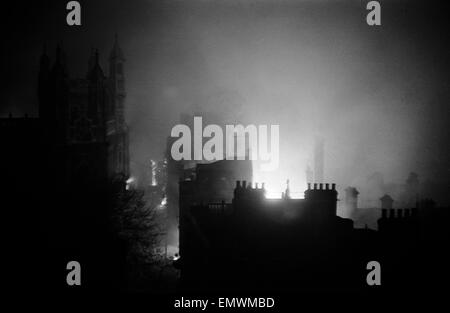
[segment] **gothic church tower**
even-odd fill
[[[129,145],[128,128],[125,122],[125,117],[124,104],[126,95],[125,88],[125,81],[124,68],[125,58],[119,44],[117,34],[110,54],[109,61],[109,76],[111,92],[111,100],[113,109],[111,113],[115,122],[114,128],[115,138],[113,139],[115,147],[110,151],[113,155],[113,162],[111,170],[116,173],[124,175],[128,178],[129,174]]]

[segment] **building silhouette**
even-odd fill
[[[423,266],[432,267],[433,263],[444,264],[444,249],[447,231],[444,224],[448,216],[448,209],[430,209],[431,201],[424,201],[416,207],[404,209],[392,209],[392,198],[385,196],[381,211],[377,208],[373,215],[378,215],[378,230],[367,228],[355,228],[353,220],[339,217],[336,213],[338,194],[334,184],[309,183],[303,199],[292,199],[287,196],[277,199],[266,199],[264,184],[253,184],[246,181],[236,181],[231,202],[226,200],[220,186],[211,187],[202,184],[193,177],[179,182],[180,219],[179,224],[179,244],[180,258],[175,263],[181,272],[181,290],[264,291],[288,292],[292,291],[321,289],[341,290],[345,288],[362,291],[368,288],[365,279],[367,273],[366,266],[369,261],[375,260],[383,264],[383,290],[396,290],[401,286],[405,292],[418,283],[435,283],[435,278],[427,276]],[[346,188],[346,205],[358,212],[357,201],[358,191],[354,188]],[[214,172],[205,175],[212,178]]]
[[[323,283],[325,272],[318,272],[318,264],[327,266],[332,259],[347,265],[339,254],[352,247],[353,221],[336,216],[337,191],[334,184],[309,184],[304,199],[293,199],[286,197],[279,199],[266,199],[264,185],[254,184],[243,181],[236,182],[232,201],[201,202],[197,196],[196,181],[180,181],[180,262],[182,285],[192,288],[208,286],[212,288],[239,288],[255,290],[262,289],[272,289],[279,290],[296,288],[310,284],[319,285]],[[338,279],[340,272],[333,272],[333,279]],[[304,285],[299,285],[299,277]]]
[[[59,159],[64,161],[60,168],[60,181],[84,183],[91,184],[95,182],[127,179],[129,175],[129,147],[128,128],[125,122],[124,106],[126,94],[124,69],[125,59],[116,37],[109,56],[109,75],[106,76],[100,64],[98,51],[92,51],[87,64],[86,78],[69,78],[64,50],[58,45],[53,66],[45,50],[41,56],[38,83],[39,111],[39,119],[49,141],[53,143],[57,152],[62,154]]]
[[[39,117],[8,117],[0,119],[1,137],[6,149],[2,156],[2,172],[6,183],[3,203],[8,209],[7,220],[20,221],[20,231],[15,231],[19,243],[7,250],[6,254],[13,256],[19,261],[28,259],[28,255],[42,255],[37,265],[45,276],[40,278],[43,288],[55,289],[60,285],[60,271],[70,259],[80,260],[94,274],[84,283],[84,288],[119,288],[122,281],[124,254],[120,240],[111,230],[110,221],[118,192],[125,190],[126,181],[129,177],[129,151],[128,128],[125,122],[124,110],[126,93],[124,69],[125,59],[116,37],[109,58],[109,72],[106,76],[99,62],[99,53],[94,50],[86,64],[87,72],[84,78],[70,78],[68,71],[68,61],[61,46],[57,47],[54,61],[50,59],[45,49],[40,57],[39,74],[37,78]],[[116,272],[118,277],[109,277],[110,272]]]

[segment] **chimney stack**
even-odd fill
[[[389,209],[389,218],[395,218],[395,209]]]

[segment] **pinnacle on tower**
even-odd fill
[[[110,59],[119,59],[123,60],[125,59],[122,51],[119,45],[118,40],[118,36],[116,32],[115,37],[114,44],[110,54]]]

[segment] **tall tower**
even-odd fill
[[[358,197],[359,193],[355,187],[349,187],[345,189],[345,206],[348,211],[348,212],[350,215],[354,213],[358,207]]]
[[[111,104],[111,111],[108,112],[109,120],[114,121],[113,126],[115,129],[110,131],[114,133],[112,157],[113,161],[112,168],[115,173],[129,177],[129,146],[128,129],[125,120],[124,104],[126,95],[125,88],[125,82],[124,67],[125,59],[122,51],[119,45],[117,35],[116,33],[114,44],[109,57],[109,77],[112,95]]]
[[[39,112],[39,116],[41,119],[48,118],[50,113],[49,110],[49,84],[50,64],[50,60],[46,52],[46,47],[44,44],[43,52],[40,58],[39,74],[38,79],[38,90]]]
[[[43,118],[45,122],[52,130],[53,136],[54,134],[57,143],[66,143],[68,138],[68,113],[69,109],[68,100],[68,95],[69,91],[68,82],[67,65],[65,61],[65,55],[59,43],[56,49],[56,56],[54,64],[49,75],[49,96],[48,101],[43,104],[47,107],[42,111],[45,112]]]
[[[89,92],[88,113],[88,117],[97,125],[103,125],[104,121],[103,119],[104,117],[105,102],[104,97],[105,97],[104,90],[104,83],[105,77],[103,71],[100,66],[99,61],[99,54],[97,50],[95,53],[95,59],[93,67],[90,72],[89,79]]]
[[[89,79],[90,74],[94,67],[95,63],[95,52],[93,48],[91,48],[90,54],[88,62],[88,68],[86,76],[87,79]]]
[[[124,64],[126,62],[118,42],[118,37],[116,33],[114,44],[109,57],[110,65],[109,69],[110,71],[109,76],[112,84],[113,100],[114,106],[113,104],[115,118],[118,128],[122,128],[125,126],[124,109],[124,102],[126,94],[125,89]]]

